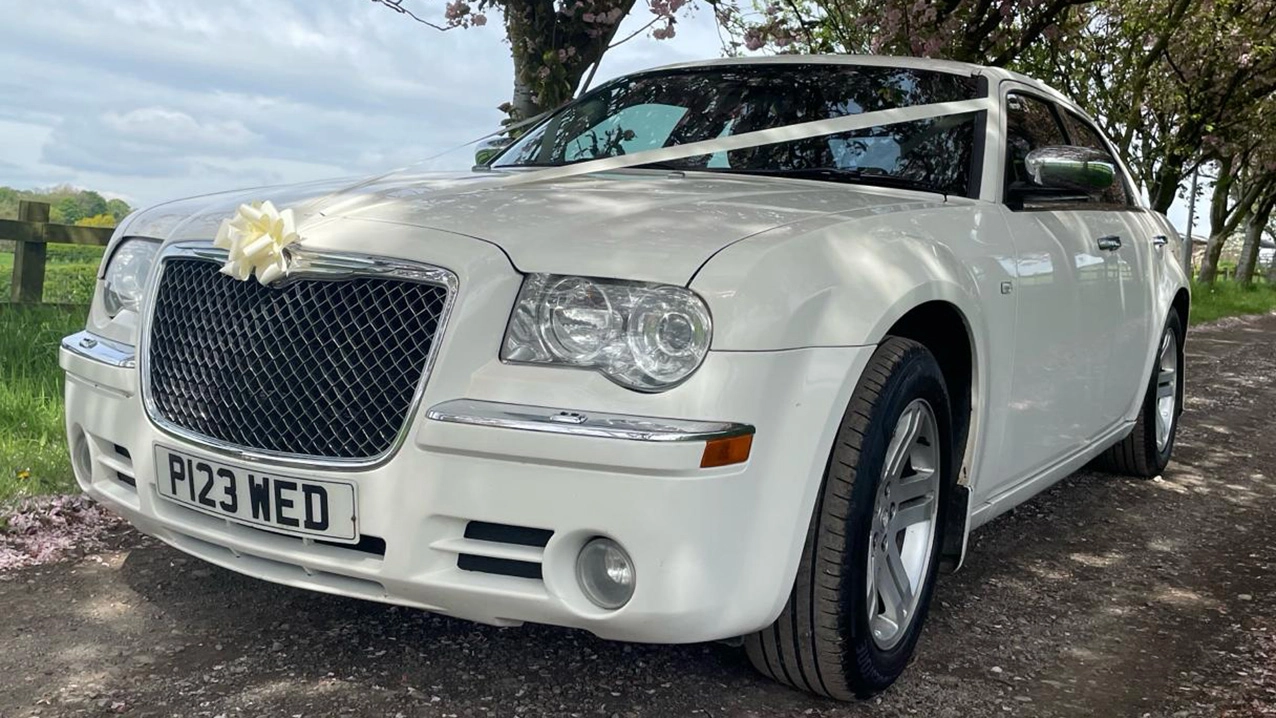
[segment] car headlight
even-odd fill
[[[129,239],[122,242],[114,249],[107,266],[103,280],[103,306],[109,316],[114,317],[124,310],[139,311],[149,273],[160,246],[160,242],[143,239]]]
[[[700,366],[709,348],[713,326],[708,308],[702,299],[689,289],[674,286],[615,280],[541,274],[530,274],[525,280],[514,308],[502,348],[502,361],[553,364],[596,369],[623,386],[640,391],[662,391],[682,382]]]

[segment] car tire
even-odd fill
[[[1178,422],[1183,407],[1183,328],[1178,313],[1172,313],[1166,323],[1141,408],[1131,433],[1101,454],[1095,462],[1096,468],[1114,473],[1143,478],[1159,476],[1168,464],[1173,451]],[[1163,399],[1173,399],[1166,415]]]
[[[876,350],[858,382],[841,422],[822,482],[792,590],[784,608],[773,624],[745,638],[746,655],[759,671],[784,684],[839,700],[868,697],[892,685],[911,659],[933,592],[953,470],[949,395],[939,365],[926,346],[911,340],[889,336]],[[882,640],[882,620],[888,612],[884,590],[900,598],[894,615],[908,618],[888,640]],[[912,533],[918,522],[898,533],[895,521],[916,518],[923,506],[932,514],[927,533]],[[887,583],[899,568],[904,568],[913,606],[905,608],[899,585]],[[928,412],[933,425],[910,436],[913,415],[921,428]],[[881,515],[893,485],[898,508]],[[899,562],[877,550],[894,543]],[[885,581],[870,577],[870,566],[885,569]],[[897,458],[908,437],[907,451],[918,451],[901,462]],[[923,478],[931,490],[917,497]],[[899,472],[889,473],[888,459],[899,466]]]

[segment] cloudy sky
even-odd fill
[[[439,33],[365,0],[54,0],[36,3],[6,0],[0,3],[0,167],[0,185],[29,189],[68,182],[142,205],[208,191],[384,171],[452,148],[496,128],[502,115],[494,108],[509,99],[512,69],[499,25]],[[654,65],[717,56],[720,47],[711,13],[705,10],[679,24],[677,37],[667,42],[638,38],[608,54],[597,80]],[[441,16],[443,0],[405,0],[423,16]],[[441,160],[468,167],[471,154],[463,150]],[[635,13],[621,30],[638,28],[646,19]]]
[[[0,185],[32,189],[66,183],[123,198],[136,206],[211,191],[380,172],[441,153],[495,129],[502,115],[494,108],[509,99],[512,72],[499,21],[485,27],[439,33],[365,0],[0,0],[0,177]],[[666,41],[638,38],[607,54],[596,81],[650,66],[719,56],[720,44],[711,13],[706,8],[680,21],[676,38]],[[404,0],[426,17],[441,16],[443,0]],[[471,152],[463,149],[433,163],[438,167],[469,167]],[[621,38],[648,20],[638,11],[620,29]],[[1181,229],[1187,222],[1181,201],[1169,214]]]

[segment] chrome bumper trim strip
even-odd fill
[[[687,420],[568,410],[556,408],[464,399],[457,399],[437,404],[428,410],[427,417],[435,421],[549,433],[650,442],[693,442],[754,434],[756,429],[751,425],[727,422]]]
[[[87,331],[81,331],[60,340],[62,349],[81,357],[117,368],[133,368],[137,366],[134,347],[118,343],[92,334]]]

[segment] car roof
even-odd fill
[[[666,65],[652,70],[683,69],[701,67],[741,65],[825,64],[890,67],[927,70],[972,76],[983,76],[993,82],[1012,80],[1032,87],[1057,99],[1072,104],[1066,96],[1044,83],[1022,74],[1003,68],[956,61],[900,56],[871,55],[795,54],[722,58]]]

